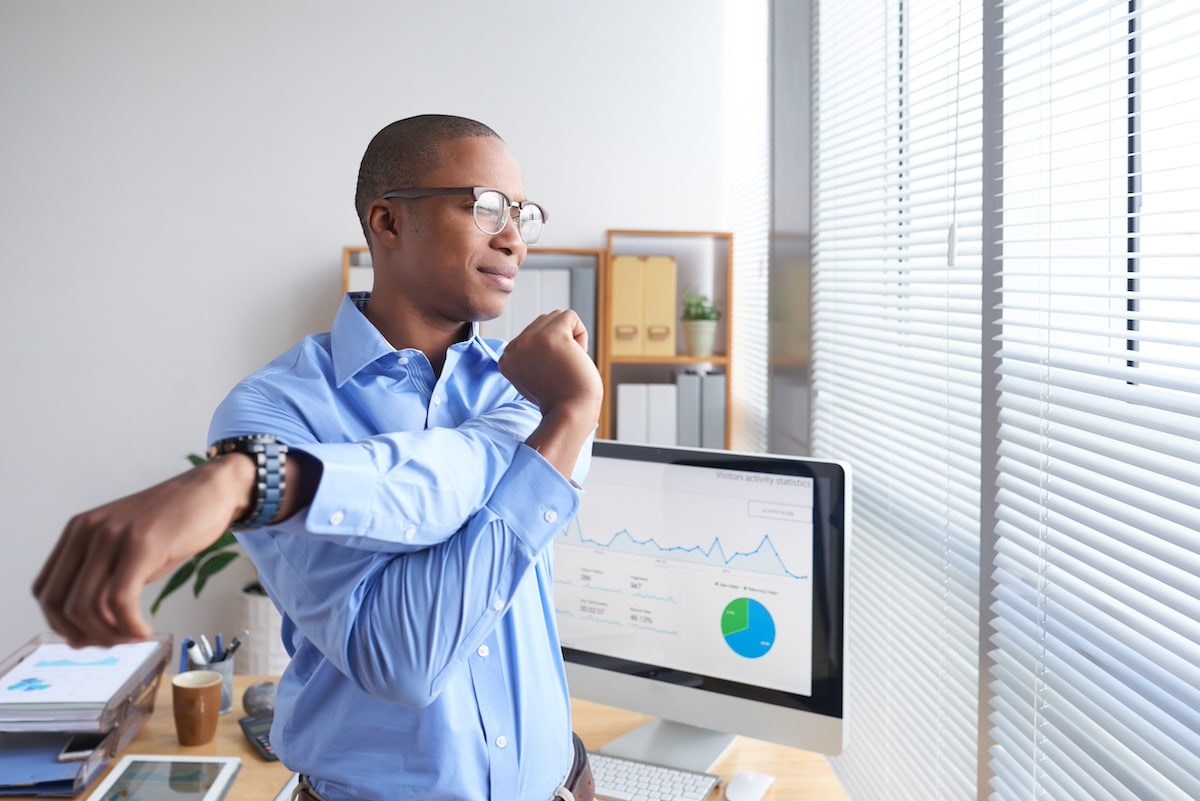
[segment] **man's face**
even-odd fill
[[[474,223],[472,195],[460,194],[394,201],[402,230],[395,288],[410,311],[439,326],[493,319],[501,314],[514,285],[515,275],[528,250],[511,218],[499,234],[483,234]],[[498,189],[517,202],[525,200],[523,182],[517,162],[503,142],[495,138],[471,137],[454,140],[441,146],[441,164],[425,173],[418,188],[483,186]]]

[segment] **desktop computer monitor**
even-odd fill
[[[791,456],[643,445],[597,440],[578,516],[556,539],[554,547],[555,607],[571,695],[657,717],[654,721],[601,749],[604,753],[705,772],[737,734],[828,754],[838,754],[843,748],[845,593],[851,481],[845,464]]]

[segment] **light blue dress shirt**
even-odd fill
[[[551,542],[578,510],[578,490],[523,441],[541,420],[538,410],[518,394],[497,369],[499,343],[475,336],[450,348],[440,378],[419,350],[394,350],[362,313],[369,294],[345,297],[331,331],[307,339],[237,385],[215,412],[209,439],[269,432],[320,461],[323,471],[313,504],[278,527],[238,534],[266,589],[283,614],[283,639],[292,658],[278,688],[272,744],[286,767],[311,776],[315,787],[328,801],[435,799],[547,801],[572,762],[570,709],[552,601]]]

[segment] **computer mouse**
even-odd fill
[[[742,772],[734,775],[725,787],[724,796],[727,801],[760,801],[775,780],[774,776],[756,772]]]

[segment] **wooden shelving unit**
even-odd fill
[[[615,398],[618,385],[624,381],[669,383],[674,373],[691,368],[701,372],[722,372],[726,375],[724,412],[725,420],[724,448],[728,448],[730,440],[731,383],[728,379],[731,363],[731,317],[733,297],[733,234],[728,232],[610,229],[606,238],[606,258],[598,289],[600,312],[596,337],[600,344],[597,365],[606,388],[598,434],[602,438],[614,438],[616,433]],[[722,313],[713,354],[702,358],[687,354],[682,333],[677,327],[675,354],[657,356],[611,355],[614,330],[611,264],[614,258],[623,255],[673,257],[676,267],[676,323],[685,292],[697,291],[717,300]]]

